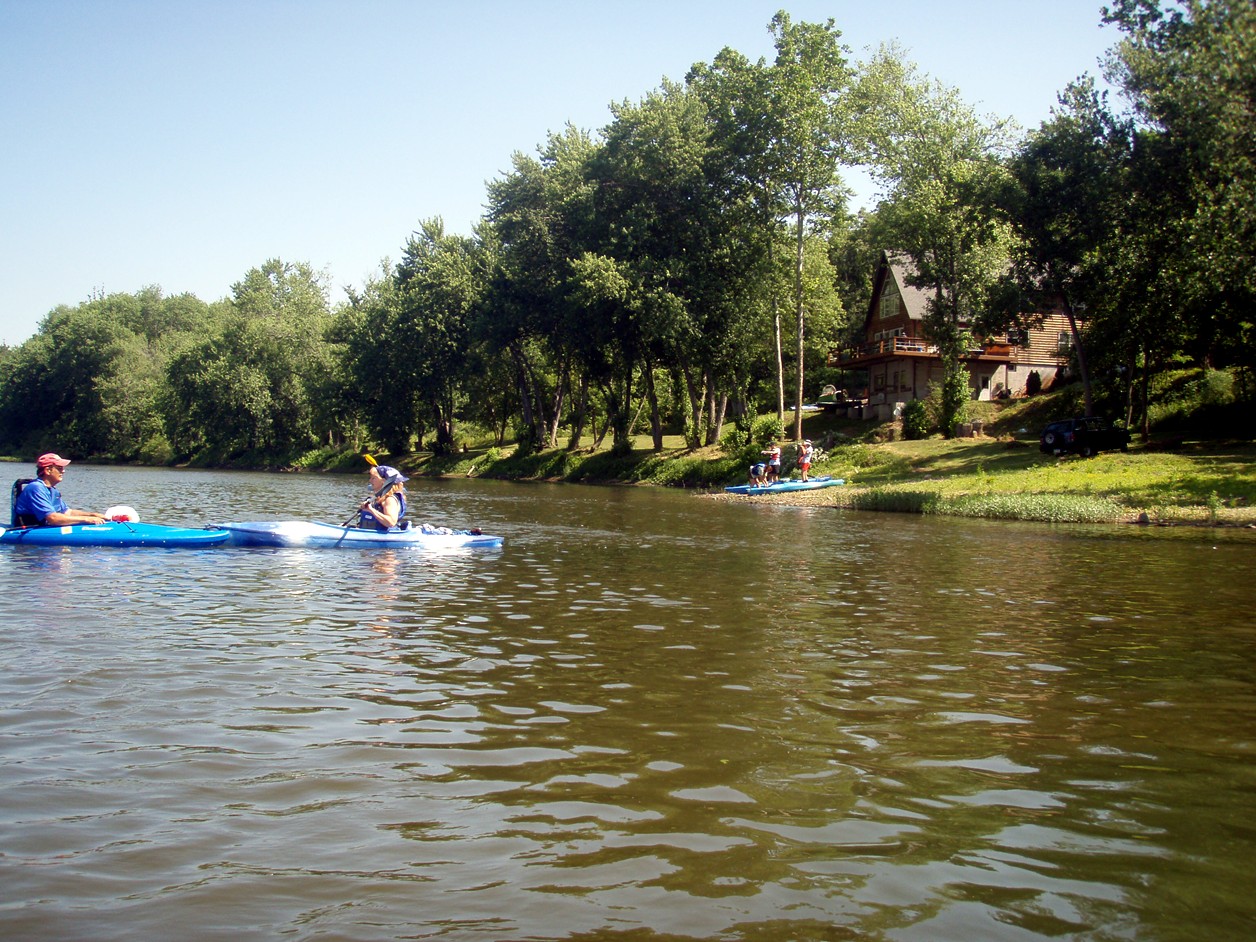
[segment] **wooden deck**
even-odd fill
[[[896,358],[938,358],[938,347],[920,338],[897,336],[863,344],[831,353],[827,359],[827,366],[856,366]],[[1015,349],[1010,343],[999,341],[972,348],[963,355],[963,360],[999,363],[1016,363]]]

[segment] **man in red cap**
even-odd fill
[[[54,453],[45,453],[36,459],[36,479],[25,486],[19,495],[14,507],[14,524],[22,526],[59,526],[81,523],[99,524],[106,522],[102,514],[68,508],[57,487],[64,475],[65,469],[71,462]]]

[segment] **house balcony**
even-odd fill
[[[855,367],[866,366],[893,359],[939,358],[938,346],[918,337],[893,336],[843,349],[830,353],[827,359],[827,366],[844,367]],[[971,362],[1004,363],[1015,362],[1015,347],[1006,341],[987,343],[971,348],[961,358]]]
[[[853,367],[866,365],[883,360],[899,357],[934,357],[938,355],[936,345],[929,344],[921,338],[895,336],[861,344],[830,353],[826,363],[830,366]]]

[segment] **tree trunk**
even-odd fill
[[[544,389],[544,384],[537,370],[529,362],[528,371],[535,404],[533,413],[535,421],[534,434],[538,446],[542,446],[547,441],[548,427],[548,420],[546,414],[546,397]]]
[[[784,392],[783,353],[779,304],[779,293],[776,287],[776,274],[774,254],[775,242],[774,235],[769,227],[767,250],[768,269],[772,276],[771,303],[775,352],[775,360],[777,387],[777,420],[783,424],[784,408]]]
[[[1086,362],[1084,347],[1078,327],[1074,309],[1067,296],[1061,294],[1065,314],[1068,320],[1077,357],[1079,373],[1083,388],[1084,406],[1084,413],[1087,418],[1094,415],[1093,395],[1090,378]]]
[[[805,308],[803,291],[805,219],[803,208],[800,204],[796,209],[795,300],[796,308],[797,348],[797,367],[794,428],[794,441],[802,441],[802,405],[804,394],[804,362],[805,358],[804,341]],[[781,420],[783,424],[783,414]]]
[[[1150,436],[1150,419],[1149,415],[1150,393],[1150,379],[1152,371],[1152,365],[1149,351],[1144,347],[1144,361],[1141,386],[1143,411],[1141,423],[1141,432],[1144,444],[1148,443]]]
[[[588,416],[588,376],[587,372],[581,372],[579,386],[574,411],[571,436],[569,440],[568,450],[575,450],[579,448]]]
[[[647,363],[645,369],[646,396],[650,407],[653,450],[660,453],[663,449],[663,428],[659,408],[653,368],[651,364]]]
[[[559,423],[563,417],[563,394],[566,388],[565,383],[560,381],[554,392],[554,416],[550,419],[549,434],[549,447],[554,448],[558,447],[558,429]]]
[[[727,413],[730,398],[728,393],[726,392],[720,394],[714,429],[711,436],[712,444],[718,443],[721,437],[722,429]]]
[[[616,380],[612,378],[612,391],[608,403],[608,420],[612,427],[612,451],[617,454],[624,454],[631,450],[630,426],[631,422],[630,415],[632,392],[632,376],[633,368],[629,359],[619,380],[620,389],[616,389]]]
[[[686,439],[687,445],[692,448],[698,448],[701,442],[702,408],[703,390],[696,385],[691,367],[687,364],[682,367],[690,410],[690,426],[687,432]]]
[[[531,392],[529,385],[527,365],[521,349],[515,343],[511,343],[509,349],[515,368],[517,385],[520,401],[520,407],[524,428],[535,434],[536,425],[532,407]],[[530,454],[535,451],[538,441],[534,439],[530,441],[525,440],[519,441],[519,450],[521,454]]]
[[[707,389],[704,404],[704,412],[706,419],[706,426],[703,444],[709,446],[714,444],[713,437],[716,419],[716,402],[715,385],[710,373],[706,372],[704,376],[704,385]]]

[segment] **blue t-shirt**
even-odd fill
[[[25,486],[17,499],[14,509],[14,522],[15,526],[23,515],[35,518],[39,525],[44,525],[48,514],[53,512],[64,513],[69,509],[58,489],[40,480],[35,480]]]

